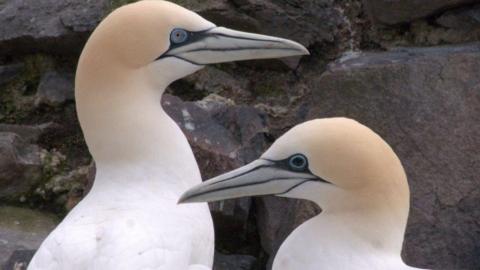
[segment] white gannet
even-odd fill
[[[307,221],[291,233],[281,246],[273,263],[273,270],[386,270],[417,269],[408,266],[401,260],[401,252],[409,209],[409,188],[404,170],[397,156],[386,142],[370,129],[353,120],[342,118],[330,118],[309,121],[296,126],[282,136],[257,160],[245,166],[207,181],[191,189],[182,195],[180,202],[202,202],[268,194],[286,197],[305,199],[315,202],[324,211],[319,215]]]
[[[193,12],[167,1],[141,1],[117,9],[100,24],[89,39],[81,55],[77,69],[75,94],[79,120],[89,149],[96,163],[97,172],[92,190],[45,240],[29,265],[29,270],[83,270],[87,269],[110,270],[154,269],[159,270],[201,270],[212,269],[214,239],[212,222],[207,204],[177,206],[178,198],[185,189],[201,181],[199,170],[187,140],[179,128],[160,106],[160,98],[165,88],[173,81],[199,70],[206,64],[248,59],[282,57],[309,54],[301,44],[285,39],[236,31],[214,25]]]

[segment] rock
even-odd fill
[[[0,132],[0,199],[10,199],[21,195],[29,190],[38,181],[41,176],[42,170],[41,150],[38,146],[27,143],[15,133],[5,132]]]
[[[384,138],[394,149],[402,161],[408,176],[412,195],[411,211],[404,249],[404,258],[409,264],[428,269],[478,269],[480,265],[479,251],[480,247],[480,214],[474,202],[480,202],[478,188],[480,181],[480,158],[478,154],[480,133],[480,78],[477,72],[480,68],[480,43],[470,45],[401,49],[380,53],[364,53],[348,59],[342,59],[331,65],[319,78],[315,72],[305,76],[304,82],[312,90],[311,101],[305,100],[303,107],[307,112],[306,119],[336,116],[351,117],[370,127]]]
[[[18,135],[25,141],[31,143],[36,143],[42,135],[52,130],[56,129],[59,125],[52,122],[36,125],[26,125],[4,124],[0,123],[0,132],[7,132],[14,133]]]
[[[183,100],[185,88],[188,89],[188,92],[220,95],[223,96],[227,96],[231,99],[237,100],[249,98],[251,95],[248,90],[248,80],[241,77],[239,78],[235,77],[231,74],[214,67],[207,66],[207,67],[187,77],[172,85],[173,90],[172,95],[181,96]]]
[[[260,236],[262,246],[266,253],[270,254],[268,266],[271,266],[276,253],[283,242],[294,229],[310,218],[320,213],[320,209],[318,206],[311,202],[286,198],[268,196],[255,199],[256,205],[257,225]]]
[[[297,0],[289,1],[270,1],[248,0],[234,0],[233,2],[241,12],[255,19],[257,28],[261,32],[288,38],[292,39],[308,47],[316,43],[329,42],[333,42],[338,28],[343,22],[341,14],[333,5],[331,0],[319,0],[314,2]]]
[[[477,30],[480,28],[480,5],[476,5],[471,7],[462,8],[446,12],[436,19],[436,22],[443,27],[461,30],[470,30],[468,31]]]
[[[36,211],[16,207],[0,206],[0,216],[2,217],[0,220],[0,266],[8,265],[12,265],[12,262],[22,262],[30,259],[29,256],[33,253],[30,251],[38,249],[38,248],[44,239],[54,228],[58,221],[54,216]],[[10,270],[13,268],[5,268],[4,269]]]
[[[257,265],[257,260],[255,257],[247,255],[225,255],[217,252],[215,255],[214,265],[213,270],[253,270],[258,269],[256,265]]]
[[[109,1],[105,0],[67,0],[63,1],[49,0],[40,1],[32,0],[4,0],[3,5],[0,5],[0,25],[6,26],[0,29],[0,51],[2,55],[26,53],[46,52],[54,54],[78,54],[89,34],[103,17]]]
[[[391,24],[406,23],[418,19],[430,16],[450,8],[477,2],[477,0],[430,0],[427,5],[424,0],[363,0],[364,6],[366,10],[375,21],[386,24]]]
[[[0,86],[1,86],[9,82],[19,75],[23,67],[23,64],[14,64],[10,65],[0,66]]]
[[[33,257],[35,253],[35,250],[17,250],[12,253],[12,255],[8,260],[3,269],[8,270],[26,270],[29,262]]]
[[[45,104],[51,106],[59,106],[63,104],[68,101],[74,101],[74,78],[73,74],[66,74],[58,73],[54,71],[50,71],[43,75],[40,81],[37,91],[36,95],[35,104],[37,106]]]
[[[89,184],[93,182],[94,175],[93,171],[94,167],[93,163],[86,166],[82,166],[71,171],[53,176],[41,186],[36,189],[35,193],[41,195],[46,200],[51,200],[55,201],[55,204],[63,206],[64,209],[68,211],[73,209],[87,193],[90,187]]]
[[[202,172],[204,180],[236,168],[258,157],[261,150],[265,148],[267,143],[264,135],[267,131],[264,114],[253,108],[245,106],[236,106],[227,100],[214,96],[210,96],[201,101],[195,102],[183,102],[178,98],[166,94],[163,98],[163,106],[167,112],[177,123],[186,135],[193,149]],[[250,197],[241,199],[212,203],[211,208],[215,223],[217,238],[225,241],[219,241],[221,247],[233,251],[240,250],[245,247],[246,243],[251,237],[248,231],[251,201]]]
[[[227,100],[214,95],[208,97],[201,101],[193,102],[183,102],[178,98],[167,94],[164,95],[162,104],[167,113],[176,121],[188,138],[196,154],[197,159],[202,162],[202,172],[205,172],[204,178],[209,178],[237,167],[246,162],[257,158],[259,153],[257,149],[264,149],[266,142],[264,136],[267,131],[268,133],[265,115],[257,109],[246,106],[237,106]]]
[[[235,29],[277,36],[294,40],[302,44],[307,47],[317,44],[330,43],[336,41],[340,31],[345,25],[346,21],[340,10],[336,7],[334,2],[330,0],[318,0],[314,1],[290,0],[209,0],[200,2],[193,0],[184,0],[180,4],[197,12],[204,17],[221,26],[229,27]],[[284,68],[295,69],[298,65],[299,57],[265,61],[269,64],[262,65],[270,69],[280,67]],[[282,65],[274,64],[272,66],[272,61]],[[255,61],[255,63],[262,63],[262,61]]]

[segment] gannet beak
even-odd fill
[[[289,170],[280,162],[262,159],[259,159],[253,162],[235,170],[206,181],[186,191],[179,199],[179,203],[206,202],[250,196],[269,195],[279,195],[284,194],[304,183],[310,181],[316,181],[327,182],[307,171],[297,172]]]
[[[178,44],[172,44],[167,52],[162,55],[158,59],[170,57],[178,58],[196,65],[205,65],[209,64],[243,60],[256,59],[276,58],[303,55],[308,55],[309,53],[307,49],[299,43],[286,39],[263,35],[237,31],[222,27],[214,27],[205,31],[193,32],[188,32],[188,41]]]

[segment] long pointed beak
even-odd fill
[[[305,182],[322,180],[312,174],[303,172],[294,172],[284,168],[279,167],[274,161],[260,159],[235,170],[206,181],[190,189],[183,194],[179,200],[179,203],[206,202],[250,196],[269,195],[278,195],[286,193]]]
[[[184,44],[170,48],[161,58],[166,57],[175,57],[189,62],[193,64],[200,65],[254,59],[276,58],[303,55],[308,55],[309,53],[307,49],[299,43],[286,39],[263,35],[237,31],[222,27],[215,27],[208,30],[199,32],[191,33],[192,37],[190,41]]]

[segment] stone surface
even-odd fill
[[[11,256],[8,260],[5,265],[2,269],[7,270],[26,270],[29,262],[33,257],[35,253],[35,250],[17,250],[13,252]]]
[[[258,269],[257,266],[257,260],[255,257],[247,255],[225,255],[217,252],[215,255],[215,261],[214,265],[213,270],[254,270]]]
[[[465,30],[474,31],[480,29],[480,5],[476,5],[474,6],[461,8],[454,10],[446,12],[436,19],[436,22],[440,25],[444,27],[460,30]]]
[[[424,0],[363,0],[365,8],[374,20],[386,24],[393,24],[409,22],[438,13],[450,8],[472,3],[478,2],[478,0],[434,0],[428,1],[428,5]]]
[[[50,71],[45,73],[42,77],[39,84],[36,95],[35,101],[35,105],[37,106],[45,104],[51,106],[59,106],[68,101],[74,101],[74,75],[72,74],[59,73],[54,71]]]
[[[202,177],[206,179],[231,170],[257,158],[267,143],[264,135],[267,130],[264,115],[259,111],[253,108],[244,106],[236,106],[228,100],[220,99],[214,95],[208,97],[201,101],[193,102],[183,102],[179,98],[165,94],[163,100],[163,106],[167,112],[177,123],[186,135],[193,149],[202,172]],[[215,223],[216,235],[218,247],[230,250],[244,250],[247,243],[251,238],[248,226],[251,201],[250,197],[241,199],[225,201],[210,204]]]
[[[330,65],[327,72],[318,77],[313,73],[305,78],[305,82],[312,91],[311,101],[305,101],[308,119],[335,116],[345,116],[353,118],[370,127],[384,138],[398,154],[407,172],[412,193],[411,215],[407,231],[404,255],[407,262],[420,267],[439,269],[478,269],[480,265],[480,213],[473,204],[480,201],[478,189],[480,182],[480,157],[478,153],[480,146],[480,78],[477,73],[480,68],[480,44],[473,45],[401,49],[383,53],[363,53],[349,59],[342,59]]]
[[[332,0],[303,1],[299,0],[234,0],[230,1],[226,0],[211,0],[199,2],[195,0],[182,0],[180,4],[197,12],[201,15],[219,25],[236,29],[250,31],[289,38],[297,41],[308,47],[316,43],[333,42],[338,32],[341,25],[345,23],[341,13],[334,5]]]
[[[312,54],[301,61],[269,60],[213,65],[172,85],[169,92],[185,100],[167,96],[163,104],[183,129],[192,145],[205,179],[240,166],[258,157],[273,140],[289,128],[309,118],[346,115],[360,120],[377,131],[391,143],[405,164],[413,191],[412,218],[409,224],[404,254],[410,264],[436,269],[480,269],[478,186],[478,118],[478,45],[423,49],[416,48],[377,53],[350,53],[338,60],[340,54],[347,50],[379,51],[401,45],[409,47],[479,41],[478,6],[470,5],[478,0],[438,0],[425,2],[420,0],[319,0],[314,1],[292,0],[180,0],[175,2],[192,9],[219,25],[237,29],[291,38],[306,45]],[[75,205],[91,184],[93,168],[75,117],[74,105],[63,95],[69,91],[56,92],[49,106],[34,106],[38,84],[46,79],[45,72],[53,70],[74,70],[80,48],[109,5],[117,6],[135,0],[43,0],[0,0],[0,107],[8,107],[0,115],[1,120],[15,125],[0,125],[0,193],[30,189],[34,179],[43,179],[24,199],[37,207],[45,207],[60,215]],[[283,239],[299,224],[320,211],[317,207],[302,201],[266,197],[251,199],[233,200],[211,204],[216,228],[217,250],[227,255],[217,256],[216,266],[228,269],[265,269],[265,262],[270,262]],[[10,256],[9,267],[28,259],[29,252],[15,246],[16,252]],[[37,144],[49,151],[41,150],[39,162],[25,163],[38,148],[31,144]],[[72,83],[64,74],[56,72],[62,83],[50,83],[55,87]],[[362,9],[362,1],[374,20],[387,25],[373,25]],[[58,123],[59,127],[43,127],[42,123]],[[41,86],[47,92],[53,88]]]
[[[2,217],[0,220],[0,266],[5,266],[10,259],[9,263],[11,266],[12,261],[29,260],[28,255],[32,252],[22,252],[22,250],[28,250],[26,251],[36,250],[47,235],[56,226],[57,220],[54,216],[31,210],[17,207],[0,206],[0,216]],[[6,269],[13,270],[12,268]]]
[[[0,199],[6,199],[18,196],[30,190],[31,187],[41,178],[42,170],[41,150],[38,146],[27,143],[20,137],[17,134],[8,132],[0,132]]]
[[[14,133],[21,137],[25,141],[30,143],[34,143],[38,141],[41,136],[50,131],[58,127],[55,123],[51,122],[37,125],[24,125],[8,124],[4,124],[0,123],[0,132],[7,132]]]
[[[23,67],[23,65],[21,64],[11,64],[13,65],[8,65],[0,66],[0,86],[1,86],[9,82],[19,75]]]
[[[186,135],[190,142],[199,161],[203,161],[202,166],[202,171],[209,173],[202,177],[209,178],[218,174],[232,169],[246,162],[257,158],[266,145],[265,135],[268,131],[265,115],[260,111],[252,107],[241,105],[236,106],[230,100],[212,95],[200,101],[194,102],[183,102],[178,98],[167,94],[164,96],[162,104],[167,113],[176,121]]]
[[[60,206],[67,211],[71,210],[88,192],[91,186],[89,184],[93,182],[94,176],[94,166],[93,163],[86,166],[82,166],[66,173],[61,173],[53,176],[36,188],[35,193],[42,197],[45,200],[49,200],[54,201],[56,205]]]
[[[182,96],[182,90],[188,89],[188,93],[192,93],[204,95],[214,94],[221,96],[227,96],[231,99],[236,100],[245,100],[251,97],[251,93],[248,89],[248,80],[242,77],[237,77],[227,72],[211,66],[207,66],[207,67],[175,83],[171,86],[173,95]]]
[[[108,0],[67,0],[63,1],[49,0],[38,1],[36,0],[4,0],[0,7],[0,25],[8,25],[8,27],[0,27],[0,56],[4,55],[37,52],[47,52],[55,54],[65,54],[78,53],[87,37],[89,32],[91,32],[103,16],[107,6]]]
[[[283,242],[294,229],[310,218],[320,213],[321,211],[319,207],[313,203],[307,201],[276,197],[270,196],[255,199],[257,208],[256,213],[258,217],[257,223],[262,245],[266,253],[270,255],[270,259],[268,263],[270,268],[276,253]]]

